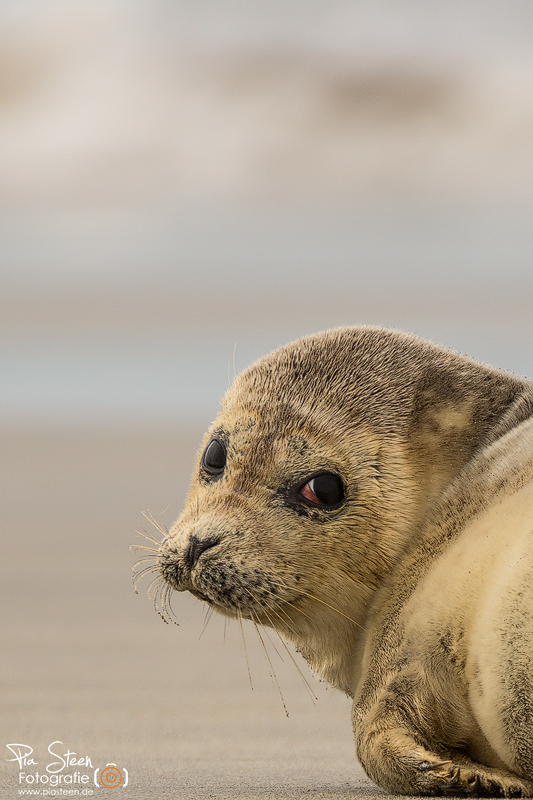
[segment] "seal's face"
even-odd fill
[[[160,548],[158,567],[165,584],[162,603],[169,605],[169,591],[189,591],[225,616],[244,617],[276,629],[295,643],[313,667],[336,686],[350,686],[348,657],[360,635],[370,600],[404,545],[407,533],[420,516],[420,481],[414,471],[411,452],[407,446],[409,403],[408,392],[393,394],[389,386],[390,357],[383,358],[384,347],[365,332],[340,332],[303,339],[262,359],[239,376],[224,399],[221,412],[206,435],[199,454],[186,507]],[[371,380],[358,379],[362,363]]]
[[[385,569],[402,516],[394,499],[402,470],[372,432],[357,425],[339,437],[339,421],[334,412],[323,409],[301,413],[271,402],[268,408],[252,409],[235,391],[205,437],[196,466],[186,507],[162,546],[159,559],[160,574],[173,590],[190,592],[226,616],[243,617],[276,628],[293,640],[316,668],[321,668],[312,653],[323,652],[325,631],[349,638],[359,627],[368,601]]]
[[[206,437],[198,462],[185,511],[172,529],[160,555],[160,572],[175,590],[188,590],[226,615],[247,617],[269,624],[288,622],[296,605],[312,590],[308,576],[302,575],[302,553],[313,561],[313,549],[320,548],[322,557],[319,569],[323,571],[324,548],[333,545],[334,537],[324,538],[325,529],[345,517],[349,500],[350,467],[343,454],[325,446],[310,430],[286,430],[280,436],[279,425],[271,425],[267,419],[233,410],[219,417]]]

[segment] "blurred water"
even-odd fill
[[[155,347],[125,348],[111,342],[102,347],[79,347],[60,344],[14,348],[0,354],[0,412],[5,424],[68,424],[107,423],[180,426],[187,422],[206,424],[218,413],[219,401],[233,376],[232,355],[225,342],[199,342],[195,349],[173,348],[166,341]],[[488,333],[427,326],[419,332],[484,360],[524,375],[533,376],[533,357],[529,341],[517,347],[516,339],[491,338]],[[238,347],[240,365],[246,366],[268,350],[265,340],[251,341],[245,336]]]
[[[82,286],[116,289],[200,286],[207,291],[224,287],[253,293],[282,280],[294,288],[315,289],[320,297],[325,289],[334,291],[333,276],[349,290],[362,284],[389,287],[391,282],[415,282],[437,286],[479,282],[498,288],[503,284],[533,279],[532,262],[533,234],[530,209],[507,207],[482,210],[441,205],[427,207],[411,202],[404,205],[349,205],[318,209],[300,208],[274,210],[205,208],[192,210],[158,208],[154,211],[104,209],[83,213],[68,211],[27,216],[5,213],[0,223],[0,244],[3,264],[1,280],[7,291],[50,291],[50,295]]]
[[[533,274],[531,267],[532,234],[529,218],[433,212],[373,214],[355,209],[350,213],[279,217],[246,214],[234,215],[144,218],[134,225],[131,217],[87,220],[76,226],[71,219],[42,221],[23,244],[16,226],[7,231],[2,243],[11,251],[0,300],[0,371],[0,410],[5,420],[62,421],[178,422],[191,418],[207,421],[216,413],[219,400],[232,378],[234,347],[237,371],[276,346],[313,331],[344,324],[378,324],[407,329],[521,374],[533,375],[530,347]]]

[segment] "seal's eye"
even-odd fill
[[[331,508],[339,506],[344,501],[344,486],[340,476],[330,472],[325,472],[313,477],[302,486],[299,491],[300,496],[308,503],[317,506]]]
[[[220,475],[224,470],[226,463],[226,451],[224,446],[218,439],[213,438],[208,444],[202,456],[201,463],[204,470],[211,475]]]

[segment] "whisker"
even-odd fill
[[[331,610],[337,613],[346,619],[354,624],[355,626],[364,631],[366,629],[361,624],[337,608],[331,605],[325,601],[318,597],[310,593],[305,592],[299,589],[299,592],[309,597],[309,598],[322,604]]]
[[[265,612],[271,623],[273,630],[283,646],[301,679],[310,696],[314,705],[318,702],[318,698],[314,692],[309,682],[305,676],[284,639],[274,625],[270,616],[270,614],[265,608]],[[266,629],[265,628],[265,633],[270,637]],[[272,609],[273,613],[277,612]]]
[[[283,604],[295,610],[299,614],[307,618],[310,622],[314,623],[313,618],[302,609],[298,608],[295,604],[285,599],[282,599]],[[272,596],[279,602],[279,597],[272,591],[266,587],[262,587]],[[292,630],[295,635],[299,634],[297,630],[292,623],[289,626],[289,620],[287,616],[287,624]],[[286,584],[282,584],[278,583],[277,586],[282,589],[287,589],[290,587]],[[281,607],[279,610],[282,611]]]
[[[157,562],[157,561],[156,557],[152,555],[153,556],[145,556],[138,559],[137,560],[134,564],[132,568],[133,569],[135,569],[137,565],[141,563],[150,562],[154,564],[154,566]]]
[[[281,623],[282,623],[291,631],[293,635],[297,637],[299,635],[299,631],[283,607],[279,607],[275,610],[271,609],[278,617]],[[291,608],[297,610],[295,606],[285,601],[286,604]]]
[[[287,644],[283,639],[277,630],[273,628],[280,641],[284,647],[291,660],[295,667],[306,688],[307,689],[312,701],[315,706],[318,699],[311,686],[290,650]]]
[[[251,688],[253,691],[253,686],[250,667],[246,645],[243,627],[242,620],[242,615],[240,611],[238,613],[238,617],[240,633],[246,661],[248,676]]]
[[[258,636],[261,643],[262,648],[266,658],[269,669],[270,676],[280,698],[285,711],[286,716],[289,717],[289,715],[281,690],[275,671],[273,667],[271,659],[259,629],[256,621],[253,621],[254,626]]]
[[[158,587],[156,593],[157,605],[158,613],[164,620],[168,624],[170,621],[169,616],[166,607],[166,602],[168,591],[169,586],[165,583],[161,583]]]
[[[315,623],[312,617],[294,604],[287,600],[283,600],[284,605],[286,605],[290,608],[295,610],[297,613],[302,615],[312,623]],[[293,626],[292,630],[297,633]],[[278,597],[273,593],[272,593],[274,597]]]
[[[178,619],[173,609],[171,600],[173,592],[172,586],[167,585],[166,601],[166,605],[170,613],[169,615],[171,620],[175,625],[179,625]]]
[[[134,578],[144,574],[148,570],[152,569],[155,570],[157,569],[157,565],[152,562],[150,564],[148,567],[143,567],[140,571],[138,567],[139,562],[137,560],[131,569]]]
[[[153,536],[149,534],[143,529],[142,531],[136,530],[135,532],[139,535],[158,546],[158,548],[162,545],[161,541],[157,539]]]
[[[283,607],[279,607],[275,610],[270,608],[271,612],[275,613],[279,620],[283,624],[292,632],[294,636],[298,636],[299,632]],[[296,607],[288,601],[282,601],[287,605],[306,616],[304,612],[300,612]],[[279,599],[275,593],[265,587],[263,588],[278,601]],[[279,615],[283,613],[284,619]],[[265,613],[269,614],[264,607]],[[275,628],[275,627],[272,623],[272,627]]]
[[[171,604],[172,587],[162,578],[156,561],[162,549],[165,550],[165,545],[143,530],[144,531],[136,531],[140,536],[155,544],[157,548],[135,545],[130,546],[131,550],[135,551],[139,550],[145,553],[132,565],[132,580],[135,593],[138,594],[138,585],[143,578],[152,574],[157,573],[147,587],[147,594],[153,602],[155,610],[163,621],[167,624],[171,623],[180,625]],[[154,519],[150,512],[142,514],[163,534],[167,533]],[[140,568],[144,564],[149,565]]]
[[[233,378],[234,380],[236,376],[235,359],[235,355],[237,344],[237,343],[234,344],[233,353],[233,360],[232,358],[233,366]],[[232,382],[230,376],[230,365],[228,361],[227,371],[228,385],[228,387],[231,387]]]
[[[159,523],[154,517],[152,513],[148,510],[147,512],[142,512],[143,516],[165,537],[168,536],[168,530]]]
[[[359,579],[355,578],[344,570],[341,569],[342,577],[343,579],[347,579],[351,582],[357,587],[365,592],[365,594],[370,595],[373,593],[374,589],[370,586]]]
[[[272,640],[268,632],[267,628],[263,627],[263,631],[268,640],[282,663],[284,663],[284,660],[276,645]],[[264,613],[268,615],[269,617],[268,612],[266,612],[263,608]],[[269,619],[271,621],[270,616]]]
[[[147,593],[150,598],[150,599],[154,599],[154,595],[151,591],[153,585],[158,581],[163,584],[163,579],[161,575],[157,575],[151,582],[148,586],[147,589]]]
[[[161,613],[164,615],[166,621],[170,623],[170,619],[167,610],[166,603],[169,585],[167,584],[159,586],[158,599],[159,605]]]
[[[329,608],[330,610],[334,611],[354,624],[362,630],[366,629],[359,623],[341,611],[337,608],[331,605],[322,599],[298,587],[297,591],[299,594],[304,595],[315,601],[320,603]],[[276,584],[281,588],[285,589],[289,587],[280,584]],[[276,583],[273,580],[272,583]]]
[[[169,613],[169,600],[172,589],[169,585],[162,581],[157,590],[157,604],[156,609],[159,615],[166,624],[171,624],[179,625],[179,624],[173,613]]]
[[[213,608],[210,606],[208,606],[204,619],[203,627],[199,637],[200,640],[206,629],[213,614]]]
[[[154,607],[160,617],[166,624],[170,624],[166,614],[164,610],[163,599],[162,599],[167,587],[162,578],[154,592]]]
[[[270,611],[281,619],[275,609],[268,610],[262,605],[263,611],[269,620],[273,629],[295,667],[309,694],[314,705],[318,701],[318,697],[314,693],[311,686],[303,673],[286,643],[277,630],[270,615]],[[281,660],[283,661],[277,649],[271,639],[267,630],[265,628],[265,633]],[[253,600],[257,603],[257,600],[249,590],[247,590]]]
[[[138,595],[138,585],[140,580],[150,574],[154,572],[158,572],[156,565],[151,567],[146,567],[139,572],[135,572],[132,576],[132,581],[134,588],[134,592]]]
[[[273,628],[272,620],[270,616],[263,603],[258,600],[248,588],[243,587],[246,592],[256,605],[259,606],[268,618]],[[275,651],[282,662],[284,661],[281,655],[265,630],[265,632]]]
[[[154,609],[162,620],[167,624],[169,623],[164,613],[161,608],[161,596],[165,588],[165,583],[162,577],[158,574],[149,585],[147,591],[148,596],[153,600]],[[152,589],[155,583],[155,587],[152,591]]]

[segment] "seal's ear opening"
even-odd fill
[[[226,465],[226,450],[222,442],[216,438],[212,438],[205,449],[201,461],[201,466],[207,474],[213,476],[222,474]]]

